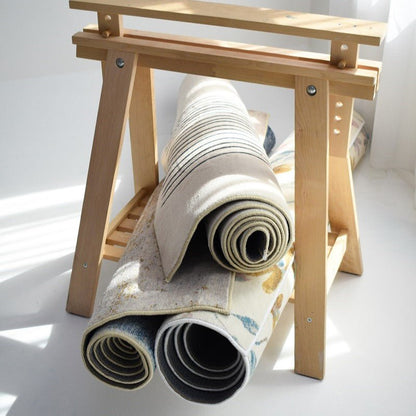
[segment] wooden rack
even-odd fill
[[[68,297],[67,311],[87,317],[92,314],[102,258],[118,261],[149,195],[158,182],[156,128],[152,68],[217,77],[295,89],[295,260],[296,264],[295,303],[295,372],[319,379],[324,377],[326,304],[327,293],[338,270],[360,275],[363,270],[350,164],[347,156],[354,98],[373,100],[379,84],[380,62],[358,59],[359,44],[379,46],[387,29],[383,23],[304,13],[185,0],[178,1],[140,0],[70,0],[70,8],[98,12],[98,25],[90,25],[72,37],[78,57],[103,61],[103,84]],[[130,30],[122,26],[122,15],[128,15],[245,29],[331,40],[331,49],[328,55],[232,42]],[[120,153],[127,119],[129,119],[135,189],[136,195],[109,225],[109,216]]]

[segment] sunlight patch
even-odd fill
[[[79,216],[76,214],[71,215],[33,222],[13,227],[3,228],[0,234],[0,283],[5,281],[43,263],[65,256],[73,251],[77,233],[79,221]]]
[[[84,195],[85,185],[79,185],[77,186],[67,187],[63,188],[32,193],[4,199],[0,200],[0,218],[23,213],[40,209],[81,201]]]
[[[47,345],[53,328],[53,324],[47,324],[49,325],[44,325],[0,331],[0,336],[6,338],[23,343],[29,345],[35,346],[41,349],[45,348]]]
[[[350,353],[351,349],[348,343],[343,339],[342,335],[331,320],[327,317],[326,334],[326,359],[349,353]],[[295,337],[294,330],[294,324],[292,326],[279,355],[273,368],[274,371],[285,370],[294,370],[294,341]]]
[[[0,416],[6,416],[17,398],[17,396],[9,394],[2,392],[0,392]]]

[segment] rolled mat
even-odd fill
[[[269,157],[272,168],[287,203],[292,213],[294,219],[295,175],[295,135],[293,131],[282,143],[273,147],[269,152]],[[354,110],[351,125],[349,152],[349,157],[351,168],[353,171],[366,152],[370,142],[370,138],[365,128],[365,122],[360,113]]]
[[[156,209],[155,220],[155,231],[166,281],[170,281],[184,260],[191,242],[195,243],[198,228],[205,229],[198,234],[206,240],[205,247],[222,267],[235,272],[254,273],[267,269],[279,261],[293,242],[293,227],[291,215],[270,165],[269,160],[250,120],[250,116],[233,86],[226,80],[195,76],[187,76],[180,88],[176,121],[171,140],[163,151],[162,160],[166,175]]]
[[[290,266],[293,260],[293,248],[275,265],[265,271],[250,275],[230,273],[214,262],[206,263],[203,256],[199,256],[191,269],[180,267],[177,278],[169,283],[165,282],[155,240],[153,224],[154,212],[161,186],[158,186],[146,205],[124,254],[112,279],[96,306],[83,336],[81,348],[83,360],[88,370],[100,380],[112,386],[128,390],[133,390],[143,387],[151,380],[156,366],[155,357],[155,347],[159,352],[159,363],[163,376],[172,388],[188,400],[206,403],[216,403],[231,397],[247,383],[265,347],[275,325],[293,289],[293,272]],[[189,351],[188,357],[181,353],[181,360],[191,359],[196,365],[195,378],[188,379],[175,364],[175,351],[170,351],[173,337],[173,345],[181,341],[182,351]],[[160,350],[166,347],[167,359]],[[234,276],[231,280],[221,273]],[[195,368],[191,366],[189,371],[195,372]],[[171,335],[166,336],[167,329]]]
[[[293,250],[290,250],[278,264],[256,275],[237,274],[232,299],[231,312],[229,316],[207,311],[194,311],[173,316],[164,321],[156,336],[155,352],[157,364],[163,378],[170,388],[182,397],[190,401],[208,404],[220,403],[232,397],[246,385],[253,373],[284,307],[291,294],[294,284],[294,277],[291,265],[293,258]]]

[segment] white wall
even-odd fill
[[[88,66],[73,58],[75,51],[71,43],[71,35],[88,22],[95,19],[94,13],[86,12],[78,12],[69,9],[68,0],[13,0],[13,1],[0,1],[0,14],[2,23],[0,27],[0,48],[2,55],[2,64],[0,68],[0,79],[3,81],[53,75],[83,70],[92,67],[91,62]]]
[[[2,64],[0,68],[0,77],[2,81],[64,73],[91,69],[95,64],[75,59],[75,50],[71,43],[71,35],[87,24],[96,22],[95,13],[70,9],[68,0],[15,0],[0,2],[0,14],[2,22],[0,26],[0,49],[2,53]],[[125,18],[125,25],[140,27],[145,30],[181,32],[185,26],[189,35],[232,38],[232,32],[224,28],[205,27],[203,31],[195,26],[141,18]],[[309,11],[310,0],[284,0],[280,1],[266,0],[251,1],[247,0],[222,0],[223,3],[237,4],[304,11]],[[238,31],[237,40],[246,41],[262,41],[267,38],[266,43],[274,44],[275,37],[248,31]]]
[[[76,58],[71,36],[85,25],[96,22],[95,13],[69,9],[68,0],[15,0],[0,2],[0,14],[2,21],[0,28],[0,47],[2,58],[0,69],[0,178],[1,198],[9,197],[51,189],[80,186],[85,183],[101,85],[100,65],[96,62]],[[125,25],[145,30],[173,32],[205,37],[231,39],[244,42],[304,48],[309,44],[304,39],[206,26],[201,28],[189,24],[125,17]],[[272,116],[271,123],[280,139],[284,139],[293,127],[293,96],[292,91],[243,83],[238,83],[238,88],[248,107],[269,112]],[[175,113],[177,89],[183,75],[156,70],[156,94],[159,148],[168,140]],[[122,179],[117,191],[116,204],[130,196],[132,186],[130,173],[131,167],[129,146],[124,146],[119,174]],[[257,1],[243,0],[229,0],[228,3],[309,11],[310,0]]]
[[[71,43],[71,36],[85,25],[96,21],[95,13],[69,9],[68,0],[15,0],[0,2],[0,13],[2,20],[0,27],[0,49],[2,53],[2,64],[0,68],[0,146],[0,186],[2,197],[18,195],[63,187],[81,186],[85,183],[101,85],[101,72],[99,63],[75,58],[75,48]],[[254,32],[147,19],[126,17],[124,26],[153,31],[165,31],[203,37],[219,38],[298,49],[313,49],[328,52],[329,42]],[[294,112],[293,91],[244,83],[235,83],[248,108],[265,111],[271,114],[270,123],[280,141],[292,131]],[[183,74],[155,71],[159,149],[168,140],[175,114],[177,90]],[[334,7],[330,0],[222,0],[227,3],[309,12],[326,13]],[[124,146],[119,174],[121,179],[115,199],[116,207],[130,197],[132,189],[130,153],[129,146]]]

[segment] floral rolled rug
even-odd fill
[[[294,287],[294,276],[292,266],[293,250],[290,250],[279,263],[264,271],[257,274],[237,274],[233,292],[230,315],[226,315],[207,311],[195,311],[179,314],[166,319],[157,333],[155,348],[156,361],[163,378],[173,391],[187,400],[200,403],[215,404],[229,399],[243,389],[250,379],[268,342]]]

